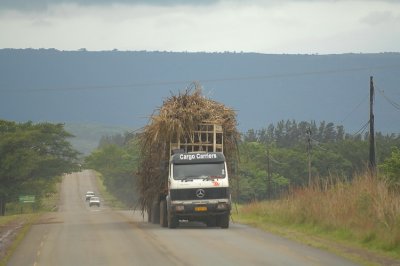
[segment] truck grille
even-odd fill
[[[197,196],[199,188],[194,188],[196,189],[171,189],[170,193],[171,199],[172,200],[193,200],[214,199],[221,199],[228,198],[229,196],[229,188],[202,188],[204,191],[204,195],[203,197],[199,197]]]

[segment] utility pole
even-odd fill
[[[270,199],[272,198],[272,186],[271,188],[272,182],[270,163],[270,152],[268,144],[267,145],[267,198]]]
[[[237,203],[239,202],[240,196],[240,189],[239,180],[238,167],[237,163],[239,163],[235,160],[233,160],[232,167],[233,176],[236,180],[236,201],[235,205],[237,215],[238,213]]]
[[[307,146],[308,164],[308,185],[311,186],[311,179],[312,181],[311,172],[311,137],[312,131],[311,133],[311,128],[309,127],[306,132],[307,138]]]
[[[375,146],[375,142],[374,121],[373,107],[374,101],[374,89],[373,78],[371,75],[370,80],[370,118],[369,125],[370,123],[369,140],[369,166],[371,174],[375,175],[376,173],[376,165]]]

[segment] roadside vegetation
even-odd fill
[[[344,249],[339,247],[336,252],[363,260],[368,260],[368,256],[352,254],[352,245],[372,251],[381,252],[396,259],[398,264],[400,257],[400,135],[376,135],[378,174],[373,176],[367,171],[363,174],[358,174],[366,168],[368,157],[368,135],[347,135],[340,127],[335,129],[332,124],[328,123],[330,130],[323,129],[323,122],[318,129],[314,126],[314,136],[294,137],[298,141],[284,137],[290,135],[290,129],[282,123],[279,127],[269,126],[270,131],[247,132],[241,147],[241,166],[238,170],[238,189],[236,200],[241,203],[238,213],[234,211],[234,220],[249,224],[315,245],[330,249],[335,246],[332,242],[316,241],[316,236],[334,241],[347,243],[351,247]],[[312,183],[308,183],[307,155],[310,156]],[[307,154],[307,139],[310,139],[311,149]],[[287,128],[277,133],[276,128]],[[294,124],[290,121],[287,125]],[[374,261],[378,264],[385,263]]]
[[[30,207],[34,212],[45,206],[51,194],[54,193],[54,187],[62,174],[78,170],[79,169],[77,161],[78,152],[74,150],[68,140],[72,135],[64,130],[64,124],[41,123],[35,124],[31,122],[22,123],[18,123],[10,121],[0,120],[0,216],[4,216],[9,212],[13,214],[20,212],[24,209],[29,211]]]
[[[44,183],[42,189],[47,192],[42,194],[38,197],[35,196],[35,202],[22,202],[18,200],[13,201],[6,204],[6,215],[13,215],[15,216],[19,214],[28,214],[45,212],[56,211],[58,207],[59,198],[60,196],[59,192],[62,178],[61,176],[57,176]]]
[[[295,188],[307,186],[311,183],[328,184],[334,175],[336,179],[351,181],[358,173],[362,173],[365,169],[369,158],[369,132],[354,134],[346,133],[344,128],[333,123],[323,121],[318,124],[314,122],[297,122],[293,120],[281,121],[275,124],[270,124],[267,128],[259,130],[248,130],[243,136],[239,147],[240,153],[240,162],[236,172],[231,174],[235,179],[232,185],[234,197],[239,203],[243,203],[268,199],[275,199],[288,193],[290,188]],[[385,174],[393,183],[399,182],[399,169],[396,173],[396,163],[392,164],[384,161],[398,157],[400,146],[400,134],[384,134],[377,132],[375,136],[377,165],[382,165],[380,172]],[[388,170],[394,173],[388,174]]]
[[[97,185],[100,194],[105,203],[106,204],[113,209],[125,209],[128,207],[122,202],[111,193],[109,192],[107,188],[104,184],[104,178],[101,173],[95,171]]]
[[[317,184],[307,187],[295,189],[281,199],[266,201],[257,201],[241,205],[238,213],[234,213],[234,220],[276,232],[292,238],[298,238],[302,241],[308,242],[312,239],[308,236],[321,236],[332,240],[343,241],[350,244],[385,253],[400,260],[400,198],[399,191],[391,186],[387,180],[373,177],[368,174],[356,176],[351,182],[336,179],[328,184]],[[304,232],[303,237],[293,231]]]

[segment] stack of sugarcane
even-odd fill
[[[237,143],[240,136],[236,128],[236,114],[234,110],[203,96],[197,83],[195,89],[187,89],[177,95],[172,95],[164,101],[162,106],[150,118],[150,122],[139,135],[140,153],[140,162],[138,174],[138,182],[137,186],[140,194],[140,206],[142,211],[147,210],[151,205],[154,199],[167,190],[168,170],[162,166],[167,164],[170,156],[169,144],[173,136],[186,136],[189,138],[198,125],[205,121],[222,126],[224,138],[224,153],[228,163],[228,169],[231,168],[231,163],[237,159]]]

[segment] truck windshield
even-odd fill
[[[214,163],[212,164],[181,164],[173,166],[173,175],[174,179],[178,180],[185,179],[202,179],[200,178],[209,179],[218,179],[225,178],[226,173],[225,168],[225,163]]]

